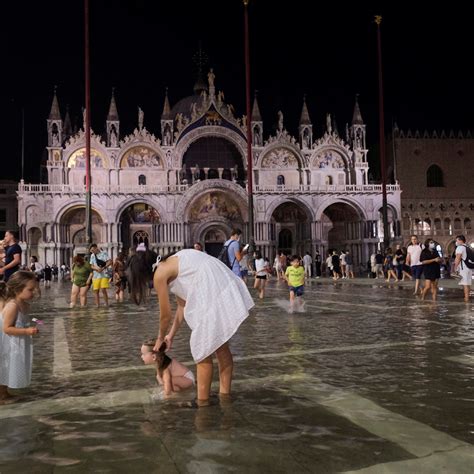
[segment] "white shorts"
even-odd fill
[[[463,263],[462,267],[463,268],[459,267],[459,274],[461,277],[461,281],[457,284],[464,286],[471,286],[472,282],[473,271],[465,265]]]
[[[195,384],[195,378],[193,372],[190,370],[184,374],[184,378],[185,377],[192,381],[194,386]]]

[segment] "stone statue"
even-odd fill
[[[58,146],[59,144],[59,134],[57,130],[58,129],[53,129],[52,134],[52,146]]]
[[[116,146],[117,148],[117,137],[116,130],[114,126],[112,126],[110,132],[110,146],[115,148]]]
[[[179,112],[176,116],[176,128],[179,134],[183,128],[183,115],[180,113]]]
[[[283,130],[283,115],[282,111],[278,111],[278,131],[282,132]]]
[[[214,88],[214,84],[215,74],[213,72],[213,68],[211,68],[208,74],[208,77],[209,89]]]
[[[244,115],[242,117],[242,126],[245,130],[247,127],[247,117],[248,116]]]
[[[83,110],[83,128],[85,132],[86,124],[86,108],[81,109]]]
[[[170,146],[171,144],[171,131],[169,126],[168,123],[165,127],[163,139],[163,145],[166,146]]]
[[[238,175],[238,166],[237,164],[232,168],[231,173],[232,181],[237,181]]]
[[[195,181],[199,181],[200,179],[200,169],[198,164],[196,164],[195,167],[194,175],[194,179]]]
[[[219,91],[217,98],[217,107],[220,108],[222,106],[223,102],[224,95],[222,91]]]
[[[330,134],[332,133],[332,131],[331,116],[329,112],[326,117],[326,121],[327,133]]]
[[[138,109],[138,126],[139,130],[142,130],[143,128],[144,117],[144,113],[142,109],[139,106]]]

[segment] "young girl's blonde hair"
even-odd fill
[[[32,281],[37,282],[36,276],[33,272],[25,271],[18,271],[9,278],[8,283],[0,282],[0,300],[6,301],[14,298],[20,293],[21,293],[28,283],[28,282]]]

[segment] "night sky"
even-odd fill
[[[392,2],[388,5],[362,4],[342,8],[342,2],[324,2],[250,0],[251,90],[257,89],[266,135],[275,131],[278,110],[283,110],[286,129],[296,134],[304,93],[317,138],[322,134],[327,111],[335,115],[341,135],[346,123],[351,120],[355,94],[359,92],[362,115],[367,125],[371,164],[378,162],[373,147],[378,139],[376,33],[373,15],[379,13],[383,15],[382,32],[386,118],[387,132],[395,119],[402,129],[472,129],[474,120],[473,82],[471,73],[472,45],[470,18],[458,9],[433,9],[433,4],[418,5],[413,2]],[[112,87],[116,87],[116,99],[121,122],[121,135],[131,132],[137,123],[137,105],[144,110],[146,128],[158,136],[165,89],[169,88],[170,105],[191,94],[196,76],[192,59],[200,44],[210,60],[206,68],[213,67],[216,75],[216,90],[224,90],[226,102],[234,104],[238,117],[245,113],[245,95],[243,43],[243,9],[241,0],[163,2],[148,0],[119,1],[91,0],[91,53],[92,127],[97,134],[104,130]],[[45,156],[46,120],[50,109],[54,85],[58,85],[58,98],[63,116],[68,103],[72,119],[82,120],[81,108],[84,103],[83,32],[83,3],[79,1],[52,1],[46,2],[9,2],[4,5],[1,39],[3,63],[1,102],[3,156],[1,178],[20,179],[21,109],[25,109],[25,182],[39,182],[40,161]]]

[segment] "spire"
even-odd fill
[[[251,117],[251,121],[255,122],[260,121],[262,121],[262,119],[259,108],[257,98],[257,92],[259,91],[255,91],[253,107]]]
[[[358,101],[359,94],[356,94],[355,104],[354,109],[352,123],[353,125],[357,124],[359,125],[363,125],[364,123],[361,114],[359,106]]]
[[[54,94],[51,109],[49,116],[49,120],[61,120],[59,105],[56,93],[57,86],[55,86],[54,89]]]
[[[72,135],[73,130],[72,128],[72,124],[69,112],[69,105],[67,105],[66,108],[66,112],[64,120],[64,133],[67,137],[68,136]]]
[[[109,121],[115,121],[119,120],[118,113],[115,100],[114,93],[114,88],[112,88],[112,93],[110,105],[108,114],[107,119]]]
[[[303,105],[300,120],[300,125],[310,125],[311,123],[307,106],[306,101],[306,95],[304,95]]]
[[[171,116],[170,110],[171,110],[169,101],[168,96],[168,89],[166,86],[165,98],[164,102],[163,111],[161,117],[162,120],[168,120],[172,117]]]

